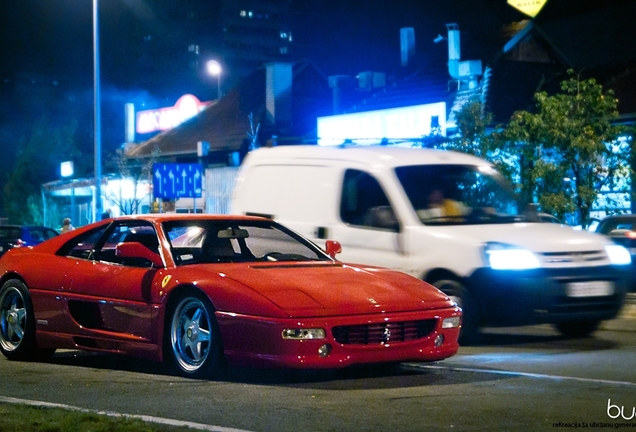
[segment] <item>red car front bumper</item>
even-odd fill
[[[341,368],[358,364],[391,363],[410,361],[433,362],[453,356],[458,350],[459,327],[441,328],[444,318],[461,317],[461,311],[457,307],[438,310],[394,313],[382,315],[363,315],[294,319],[275,319],[217,312],[216,316],[222,336],[225,356],[229,364],[236,366],[302,368]],[[284,340],[282,330],[291,328],[321,328],[325,330],[325,339]],[[363,329],[368,327],[375,336],[347,341],[334,337],[334,328],[348,328]],[[405,323],[424,322],[430,323],[424,334],[416,334],[398,330]]]

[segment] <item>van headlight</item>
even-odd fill
[[[615,265],[627,265],[631,264],[631,257],[629,251],[624,247],[620,245],[614,244],[616,245],[606,245],[605,248],[609,258],[610,262]]]
[[[500,243],[488,243],[485,247],[485,253],[487,262],[492,269],[501,270],[520,270],[535,269],[540,267],[540,263],[534,254],[528,250],[511,245]]]

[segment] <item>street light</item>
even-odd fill
[[[221,95],[220,90],[220,78],[222,70],[221,66],[219,62],[215,60],[211,60],[207,62],[206,67],[207,65],[207,70],[209,74],[217,77],[217,99],[220,99]]]
[[[94,222],[102,212],[101,193],[101,121],[100,98],[100,64],[99,59],[100,55],[99,48],[98,4],[98,0],[93,0],[93,39],[94,61],[94,166],[95,188],[95,213],[93,218]]]
[[[61,163],[60,168],[60,172],[62,177],[67,178],[71,178],[71,184],[70,219],[74,222],[72,223],[77,223],[75,211],[75,188],[74,181],[72,178],[74,174],[74,165],[72,161],[66,161]]]

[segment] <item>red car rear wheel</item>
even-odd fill
[[[31,299],[28,289],[24,283],[18,280],[12,279],[4,283],[0,290],[0,350],[9,360],[32,360],[50,356],[54,353],[55,349],[38,349],[35,337],[35,321]]]

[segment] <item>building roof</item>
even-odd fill
[[[434,103],[445,101],[450,105],[454,96],[454,87],[445,64],[438,64],[421,68],[397,81],[393,81],[386,86],[362,96],[344,112],[357,112],[386,109],[415,105]]]
[[[533,110],[535,103],[534,96],[537,91],[545,91],[550,94],[560,91],[560,82],[568,77],[567,70],[583,71],[583,78],[593,77],[607,89],[612,88],[619,101],[619,111],[623,116],[636,113],[636,85],[632,79],[636,73],[636,45],[628,43],[636,37],[636,28],[631,22],[636,13],[636,3],[624,0],[613,2],[582,1],[578,8],[568,2],[568,13],[563,13],[565,4],[548,4],[536,19],[513,22],[501,28],[497,35],[477,41],[462,37],[462,59],[477,59],[482,61],[483,73],[478,87],[469,91],[454,86],[447,67],[437,59],[429,59],[427,66],[365,97],[361,102],[352,104],[346,112],[357,112],[443,101],[447,103],[447,116],[449,129],[453,127],[454,112],[467,100],[478,96],[492,114],[496,123],[507,122],[516,110]]]
[[[299,140],[315,138],[315,120],[317,116],[328,113],[331,101],[326,77],[308,61],[303,61],[292,64],[292,121],[283,126],[272,124],[266,113],[266,70],[264,66],[256,69],[216,103],[204,109],[200,113],[174,128],[157,135],[142,143],[128,147],[125,154],[129,158],[139,158],[150,157],[155,151],[163,157],[196,156],[199,141],[209,142],[209,152],[221,152],[246,151],[249,144],[249,135],[259,125],[259,140],[265,140],[274,135],[285,137],[292,136]],[[250,114],[253,120],[250,125]],[[307,103],[308,98],[312,103]]]

